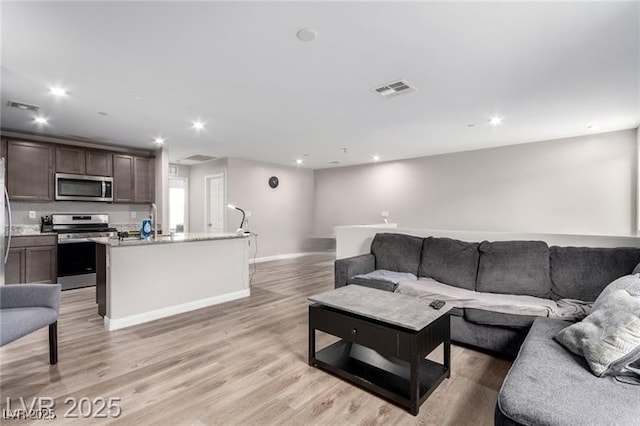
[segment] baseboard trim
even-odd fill
[[[234,292],[172,306],[159,309],[118,319],[112,319],[107,316],[104,317],[104,325],[107,330],[111,331],[163,318],[175,315],[234,300],[250,296],[250,289],[246,289]]]
[[[259,263],[271,261],[280,260],[290,259],[307,256],[313,255],[330,254],[336,254],[332,251],[327,252],[304,252],[284,254],[278,255],[270,256],[255,258],[255,263]],[[249,264],[254,264],[254,258],[250,256],[249,260]]]

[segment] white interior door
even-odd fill
[[[205,229],[207,233],[219,233],[225,231],[224,223],[225,205],[225,197],[224,174],[219,174],[206,177],[206,202],[205,225]]]

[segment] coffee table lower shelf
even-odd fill
[[[410,392],[411,386],[410,363],[391,356],[384,356],[369,348],[343,340],[341,340],[316,353],[313,362],[315,366],[377,394],[407,408],[412,409]],[[438,363],[423,358],[420,362],[419,389],[419,406],[437,387],[443,380],[449,376],[449,369]],[[418,414],[414,407],[415,412],[411,414]]]

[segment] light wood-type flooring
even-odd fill
[[[63,291],[59,330],[59,362],[55,367],[48,364],[47,328],[0,348],[0,384],[2,408],[6,406],[6,398],[32,398],[38,396],[55,398],[57,419],[53,422],[36,421],[32,424],[52,424],[71,422],[84,424],[179,425],[242,425],[255,424],[322,425],[365,424],[492,425],[497,394],[511,362],[459,346],[452,346],[453,374],[424,403],[417,417],[371,394],[324,372],[307,366],[307,296],[333,288],[333,257],[317,255],[258,264],[249,298],[223,304],[112,332],[106,331],[97,312],[94,288]],[[64,403],[66,397],[81,398],[120,397],[122,413],[118,419],[64,419],[63,414],[70,407]],[[319,333],[318,349],[333,338]],[[17,424],[21,422],[0,421],[4,424]],[[443,352],[437,348],[434,360]]]

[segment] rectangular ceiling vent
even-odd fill
[[[373,89],[374,92],[381,97],[387,99],[417,91],[417,89],[406,82],[407,81],[400,80],[380,86]]]
[[[9,100],[7,104],[10,107],[16,108],[27,111],[32,111],[37,112],[40,108],[39,106],[22,102],[15,101],[13,100]]]
[[[216,157],[211,156],[207,155],[198,154],[188,157],[183,158],[186,160],[193,161],[198,161],[200,162],[212,160],[218,158]]]

